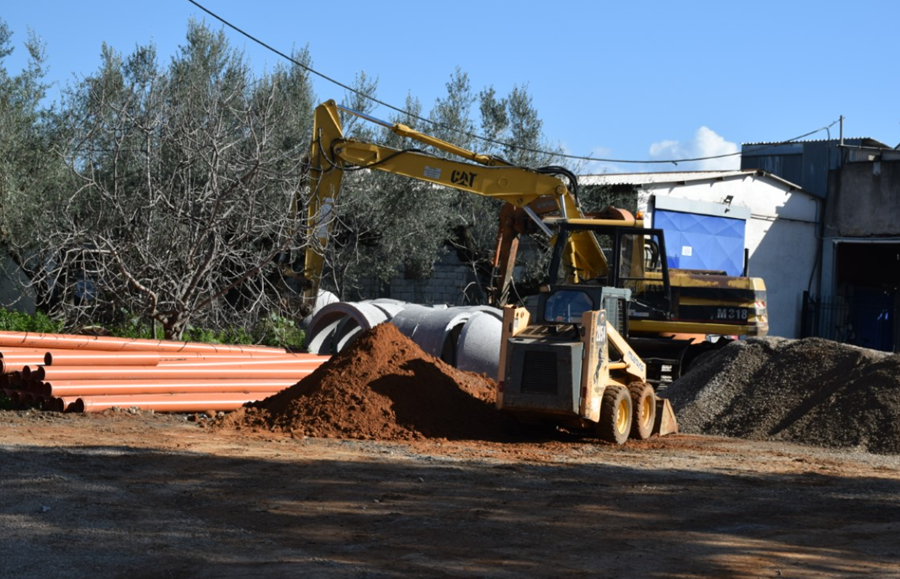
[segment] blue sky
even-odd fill
[[[379,81],[378,98],[402,107],[408,92],[419,98],[428,111],[457,66],[468,73],[474,92],[491,85],[502,95],[517,85],[526,85],[544,122],[545,136],[572,154],[631,160],[685,158],[737,151],[741,143],[785,140],[825,126],[845,115],[844,136],[874,138],[894,147],[900,142],[900,111],[896,105],[900,81],[894,41],[900,16],[900,1],[874,0],[859,4],[827,0],[685,1],[473,1],[435,2],[396,0],[381,3],[350,0],[335,2],[200,0],[201,4],[282,51],[308,45],[315,69],[349,85],[360,70]],[[165,64],[183,41],[189,17],[198,17],[217,29],[223,27],[186,0],[157,0],[153,2],[5,0],[0,15],[13,30],[16,52],[4,63],[13,74],[25,63],[24,43],[29,26],[46,43],[51,79],[59,85],[96,71],[103,41],[124,54],[152,40]],[[622,172],[736,167],[736,157],[715,162],[683,164],[565,163],[584,172]],[[227,28],[226,33],[259,72],[280,58]],[[319,100],[341,99],[343,89],[318,79],[314,86]],[[388,119],[390,111],[376,108],[375,115]],[[809,138],[827,138],[824,131]]]

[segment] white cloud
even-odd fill
[[[739,146],[735,143],[726,140],[712,130],[705,126],[701,126],[696,132],[693,139],[685,143],[672,140],[665,140],[654,143],[650,146],[649,152],[651,159],[660,160],[709,157],[735,153],[739,152]],[[677,168],[669,164],[665,170],[734,170],[740,168],[740,155],[731,156],[688,163],[680,163]]]
[[[650,145],[648,160],[664,160],[709,157],[737,153],[740,149],[738,144],[728,141],[706,126],[701,126],[695,133],[692,139],[683,143],[676,140],[661,140]],[[710,170],[735,170],[740,168],[740,155],[732,156],[693,162],[674,164],[669,163],[637,164],[621,164],[597,161],[582,161],[577,163],[576,172],[581,175],[590,175],[644,172]],[[597,146],[590,151],[589,156],[597,158],[609,158],[614,156],[613,150],[607,147]],[[569,153],[567,146],[563,145],[564,152]]]

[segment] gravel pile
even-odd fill
[[[900,454],[900,355],[883,353],[816,338],[793,340],[778,338],[763,338],[734,342],[709,357],[667,389],[664,395],[672,401],[682,432],[719,435],[758,440],[780,440],[832,448],[852,447],[885,454]]]

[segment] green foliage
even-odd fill
[[[26,314],[21,312],[0,308],[0,330],[7,331],[45,333],[58,333],[62,332],[64,326],[63,322],[53,320],[42,312],[38,312],[33,315]]]
[[[542,131],[543,123],[540,118],[526,87],[514,86],[507,97],[499,97],[493,87],[488,87],[479,93],[478,98],[482,132],[487,138],[497,142],[487,144],[484,152],[496,155],[517,166],[535,168],[552,164],[558,159],[553,155],[562,153],[561,147],[551,145],[544,136]]]
[[[274,314],[260,322],[254,330],[255,343],[274,346],[283,347],[294,350],[299,350],[303,348],[305,337],[304,331],[299,328],[297,323],[292,319],[287,318]]]
[[[39,306],[66,324],[53,323],[53,332],[98,324],[123,337],[162,337],[224,343],[263,343],[292,347],[302,344],[303,334],[294,323],[295,292],[281,282],[276,262],[298,263],[306,249],[308,225],[291,208],[303,209],[304,156],[309,149],[315,98],[308,72],[302,66],[278,65],[258,76],[224,33],[192,20],[188,24],[184,43],[170,60],[161,63],[153,44],[138,46],[128,55],[103,44],[100,67],[66,87],[59,108],[43,109],[45,51],[33,33],[28,39],[29,66],[15,77],[0,66],[0,245],[31,278]],[[487,282],[501,202],[376,171],[347,172],[334,213],[333,239],[327,249],[324,286],[344,297],[365,295],[363,288],[388,281],[399,273],[413,279],[427,278],[449,243]],[[553,152],[542,132],[542,124],[526,87],[515,86],[506,96],[489,87],[476,93],[467,74],[458,68],[451,73],[444,93],[427,112],[412,94],[406,100],[407,113],[391,119],[466,148],[531,168],[553,163]],[[346,135],[402,149],[425,147],[353,117],[344,117]],[[353,109],[378,116],[373,103],[358,93],[375,96],[379,81],[361,71],[342,102]],[[12,50],[9,27],[0,19],[0,65]],[[292,54],[293,59],[310,66],[311,56],[306,48]],[[476,140],[479,130],[495,143]]]
[[[41,266],[33,257],[40,244],[33,232],[52,223],[57,216],[41,211],[41,200],[55,195],[64,180],[66,172],[62,158],[57,154],[59,135],[54,123],[55,114],[41,105],[49,86],[44,82],[46,57],[43,44],[31,30],[24,44],[28,57],[27,66],[17,75],[10,75],[5,68],[5,59],[14,52],[12,33],[5,22],[0,18],[0,248],[19,266],[31,274]],[[40,294],[48,289],[44,286],[33,288]]]
[[[303,182],[303,156],[310,140],[313,96],[307,72],[301,66],[281,66],[257,78],[241,52],[230,45],[225,34],[191,20],[184,44],[167,64],[160,65],[154,45],[139,46],[127,56],[103,45],[100,68],[69,87],[55,128],[65,144],[64,157],[75,183],[38,200],[35,214],[48,216],[49,226],[30,229],[37,241],[35,262],[51,266],[35,272],[49,290],[41,304],[64,317],[71,328],[89,324],[116,324],[120,309],[135,312],[144,322],[155,321],[168,338],[179,339],[189,326],[209,328],[252,327],[256,319],[270,311],[291,314],[290,298],[278,284],[276,261],[280,256],[301,253],[306,242],[292,206]],[[298,62],[310,62],[303,50],[293,55]],[[78,288],[89,288],[88,300]]]
[[[188,341],[216,344],[245,345],[256,344],[300,350],[304,344],[305,334],[293,320],[277,314],[272,314],[258,322],[251,332],[239,327],[230,327],[222,329],[214,329],[188,326],[181,339]],[[156,336],[151,325],[132,315],[126,316],[124,321],[107,327],[106,331],[111,335],[126,338],[149,339],[164,339],[161,328],[157,327]]]

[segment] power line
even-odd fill
[[[740,155],[740,151],[724,154],[691,158],[660,160],[637,160],[613,159],[574,155],[531,148],[497,140],[444,125],[433,120],[423,117],[374,97],[326,75],[298,61],[259,39],[193,0],[186,0],[201,10],[243,36],[308,72],[375,103],[419,121],[427,123],[439,128],[495,145],[542,155],[550,155],[563,158],[584,161],[626,164],[674,164],[720,159]],[[821,131],[829,129],[840,121],[835,119],[831,124],[814,130],[794,138],[768,145],[764,148],[775,147],[802,139]]]

